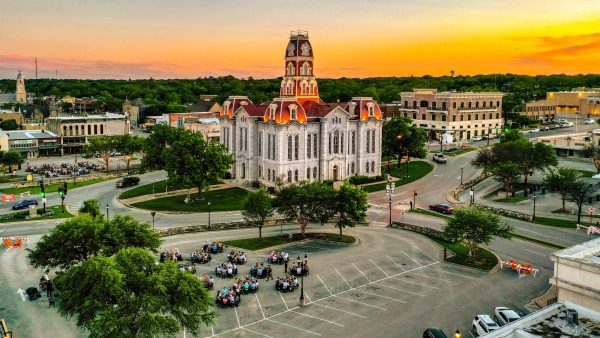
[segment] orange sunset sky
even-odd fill
[[[353,0],[213,0],[118,0],[0,0],[0,78],[14,78],[20,68],[28,79],[34,77],[34,57],[39,59],[39,77],[55,77],[58,70],[58,78],[191,78],[207,76],[232,75],[239,77],[271,78],[282,75],[284,52],[291,29],[308,30],[315,53],[315,74],[319,77],[344,77],[447,75],[453,68],[457,74],[510,73],[530,74],[575,73],[600,73],[600,0]]]

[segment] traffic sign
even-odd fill
[[[595,212],[595,208],[591,207],[588,209],[588,210],[590,214],[594,214]]]
[[[45,203],[47,202],[46,197],[43,197],[42,199],[42,203],[46,204]]]
[[[474,191],[472,190],[470,190],[470,196],[473,196],[474,195]]]

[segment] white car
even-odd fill
[[[474,318],[472,324],[472,328],[473,332],[478,336],[485,335],[500,328],[498,324],[492,320],[492,318],[488,315],[479,315]]]
[[[471,138],[471,141],[474,142],[481,141],[482,139],[482,137],[478,136],[473,136],[475,137]]]
[[[535,129],[530,129],[529,132],[532,133],[536,133],[540,132],[540,129],[538,128],[533,128]]]
[[[595,120],[591,118],[587,118],[585,119],[584,120],[584,124],[592,124],[596,121]]]
[[[518,320],[522,318],[514,311],[506,307],[496,307],[494,310],[494,318],[497,323],[502,326],[503,326]]]

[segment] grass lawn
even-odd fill
[[[1,189],[0,192],[7,194],[18,194],[29,191],[31,195],[35,194],[39,194],[41,190],[40,189],[39,184],[35,186],[27,187],[13,188]],[[68,182],[68,188],[69,190],[86,186],[97,183],[103,182],[108,180],[115,179],[115,177],[103,177],[101,178],[94,179],[83,181],[78,181],[75,186],[71,178]],[[52,193],[57,192],[59,187],[62,187],[62,183],[55,183],[46,185],[46,193]]]
[[[471,148],[462,149],[454,151],[448,152],[444,152],[445,155],[452,156],[457,156],[466,153],[474,151],[478,149],[479,148],[473,147],[469,147]]]
[[[22,179],[26,176],[20,175],[7,175],[4,177],[0,175],[0,183],[4,183],[11,182],[21,179]]]
[[[529,199],[528,197],[518,196],[515,197],[509,196],[507,199],[503,198],[493,200],[497,202],[508,203],[516,203],[524,201]]]
[[[230,188],[226,189],[211,190],[202,194],[204,200],[195,201],[186,204],[184,200],[188,195],[182,195],[166,197],[135,203],[132,205],[138,208],[159,211],[171,211],[194,212],[208,212],[208,206],[207,202],[211,201],[211,211],[229,211],[242,209],[243,202],[249,191],[239,188]],[[191,199],[197,198],[197,194],[192,194]]]
[[[401,163],[400,167],[396,167],[398,165],[390,166],[390,173],[392,177],[400,178],[400,180],[395,182],[396,187],[410,183],[415,181],[425,176],[430,173],[433,169],[433,165],[427,162],[423,161],[410,161],[408,166],[409,176],[410,177],[406,177],[406,162]],[[363,186],[363,189],[368,192],[372,192],[384,190],[386,186],[387,182],[376,184]],[[386,166],[382,166],[382,175],[388,174],[388,170]]]
[[[577,171],[583,176],[581,177],[591,178],[592,176],[598,174],[594,171],[580,170]]]
[[[126,199],[146,195],[152,194],[153,192],[158,193],[165,193],[166,184],[166,180],[161,180],[163,181],[158,181],[154,183],[142,185],[126,191],[119,195],[119,199]],[[181,187],[173,185],[168,186],[169,191],[182,189],[185,187]]]
[[[52,214],[54,215],[39,217],[31,219],[24,217],[30,213],[26,210],[2,215],[0,215],[0,223],[9,223],[14,222],[29,221],[29,220],[33,221],[51,219],[68,218],[74,216],[65,209],[65,212],[63,213],[60,205],[56,206],[46,207],[46,210],[52,210],[56,213]],[[40,214],[43,212],[43,208],[38,208],[38,213]]]
[[[511,233],[511,235],[515,238],[521,239],[522,240],[531,242],[550,247],[557,249],[563,249],[566,247],[552,243],[537,239],[526,236],[520,235],[515,233]]]
[[[432,216],[441,218],[446,219],[452,218],[452,216],[447,215],[437,212],[429,210],[421,209],[422,208],[417,208],[410,211],[410,212],[422,214]]]
[[[455,253],[455,256],[449,258],[447,261],[454,263],[487,271],[491,270],[498,262],[496,256],[490,251],[481,247],[479,247],[475,256],[476,257],[474,261],[470,263],[468,255],[469,249],[464,243],[452,243],[428,236],[432,240]]]
[[[249,250],[258,250],[274,246],[276,246],[301,240],[301,234],[297,233],[298,234],[292,234],[292,236],[284,235],[283,236],[279,235],[267,237],[263,237],[262,239],[254,238],[226,241],[222,242],[226,245],[232,246]],[[339,234],[331,233],[305,233],[305,239],[319,239],[351,244],[355,242],[355,237],[344,235],[340,238]]]
[[[576,228],[576,226],[577,222],[573,220],[553,219],[555,218],[538,217],[536,216],[534,221],[532,222],[539,224],[549,226],[567,228]]]

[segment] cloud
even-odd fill
[[[600,52],[600,31],[599,33],[583,34],[579,35],[549,36],[536,37],[530,40],[534,51],[518,55],[514,61],[518,64],[523,64],[531,66],[551,67],[562,67],[568,69],[580,68],[585,65],[585,60],[590,60],[596,57]],[[593,62],[589,65],[597,67],[598,63]],[[599,71],[597,69],[589,69],[590,72]]]
[[[161,78],[167,78],[176,76],[178,72],[177,64],[156,62],[124,62],[105,60],[86,60],[78,59],[46,58],[40,57],[38,60],[38,69],[40,77],[54,77],[57,71],[60,78],[94,78],[98,79],[107,78],[146,78],[150,77]],[[22,55],[17,53],[8,53],[4,54],[0,54],[0,77],[6,77],[11,78],[15,76],[17,70],[22,69],[26,76],[31,77],[34,73],[35,66],[34,61],[34,57]]]

